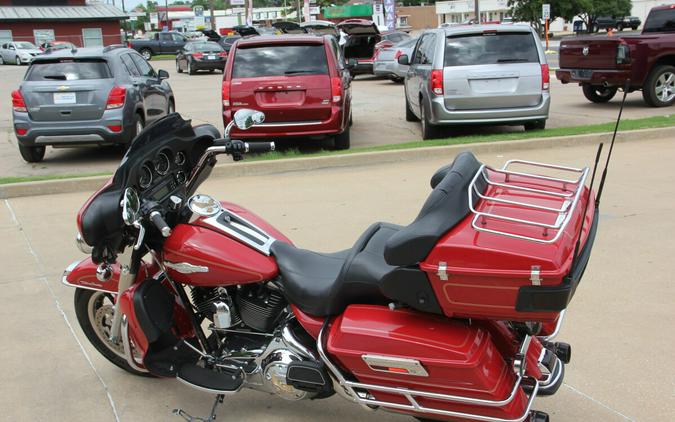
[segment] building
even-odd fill
[[[437,27],[438,24],[435,6],[429,5],[431,6],[398,6],[396,9],[397,20],[396,29],[407,32],[416,31]]]
[[[439,25],[444,23],[451,24],[459,24],[470,20],[475,17],[474,6],[474,0],[451,0],[449,1],[440,1],[435,4]],[[506,17],[510,16],[508,4],[508,0],[480,0],[480,22],[500,22]]]
[[[28,41],[38,45],[46,41],[67,41],[81,47],[100,46],[121,43],[120,28],[120,22],[128,17],[121,10],[111,5],[99,3],[88,3],[84,0],[0,0],[0,42],[13,41]]]

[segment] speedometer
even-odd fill
[[[154,166],[155,170],[159,175],[163,175],[167,174],[170,168],[170,164],[171,162],[168,156],[165,152],[161,152],[156,158],[154,162]]]
[[[148,164],[144,164],[141,169],[138,182],[141,189],[145,189],[149,187],[150,186],[152,182],[153,176],[152,170]]]

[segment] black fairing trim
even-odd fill
[[[158,340],[162,334],[169,333],[173,324],[173,313],[175,301],[175,296],[168,291],[158,279],[147,279],[135,290],[133,300],[136,317],[149,343],[152,343]]]
[[[398,266],[412,266],[424,260],[441,237],[467,216],[469,212],[468,195],[468,187],[473,177],[480,168],[481,164],[472,153],[467,151],[459,154],[451,165],[441,168],[432,178],[431,184],[434,188],[422,208],[416,219],[389,239],[384,250],[384,258],[388,264]],[[486,186],[483,180],[476,184],[481,193]],[[477,194],[474,198],[478,199]]]
[[[398,301],[415,309],[425,312],[443,315],[443,313],[426,273],[418,268],[409,268],[399,267],[387,274],[382,280],[381,285],[381,289],[384,295],[393,300]]]
[[[565,277],[560,285],[554,286],[526,286],[520,287],[516,303],[516,310],[519,312],[554,312],[566,309],[574,294],[582,278],[589,261],[596,234],[599,217],[599,209],[596,207],[593,221],[591,226],[587,240],[579,255],[579,257],[574,267],[570,269],[570,273]]]

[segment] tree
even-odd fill
[[[579,4],[577,13],[582,19],[584,21],[589,32],[592,32],[592,28],[595,21],[598,17],[603,16],[618,17],[631,15],[632,4],[631,0],[576,0]]]
[[[550,4],[551,12],[550,22],[560,17],[570,22],[580,11],[580,1],[594,1],[592,0],[508,0],[508,5],[514,21],[519,21],[530,22],[540,35],[543,31],[542,6],[545,3]]]

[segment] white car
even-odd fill
[[[34,57],[43,53],[35,45],[29,42],[8,42],[0,45],[0,64],[14,64],[19,65],[24,64],[28,64],[32,61]]]

